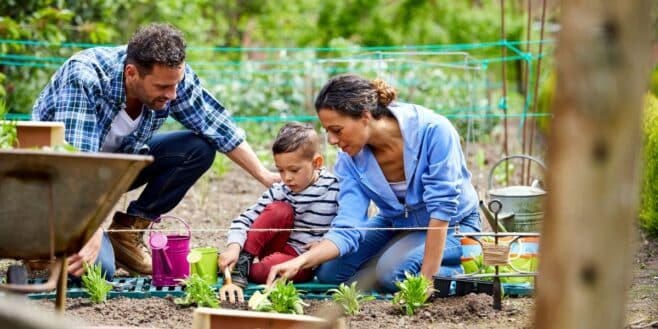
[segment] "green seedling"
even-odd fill
[[[401,282],[395,282],[395,284],[399,289],[398,293],[395,293],[392,301],[393,305],[401,306],[407,315],[413,315],[416,310],[424,306],[433,290],[431,281],[421,274],[415,276],[407,272],[405,272],[406,279]]]
[[[255,292],[249,300],[247,305],[253,310],[264,312],[270,312],[294,314],[303,314],[303,307],[308,305],[303,302],[300,296],[300,292],[296,288],[293,283],[286,280],[277,280],[273,286],[267,288],[262,292]]]
[[[199,307],[207,306],[213,308],[219,308],[218,298],[211,286],[200,276],[197,274],[192,274],[185,280],[180,280],[185,286],[186,295],[182,298],[173,299],[175,304],[186,306],[195,305]]]
[[[345,314],[352,316],[357,314],[360,312],[361,302],[373,300],[376,298],[373,296],[368,296],[362,295],[360,291],[357,288],[357,282],[353,282],[349,287],[342,282],[337,289],[330,289],[329,292],[332,293],[332,298],[334,302],[340,305],[343,309]]]
[[[112,285],[105,279],[105,275],[102,272],[100,264],[89,265],[86,261],[83,265],[85,273],[82,277],[82,281],[83,285],[87,290],[90,300],[94,303],[103,303],[107,298],[107,293],[112,289]]]

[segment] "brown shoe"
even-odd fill
[[[143,240],[144,232],[108,232],[108,236],[110,240],[114,250],[117,266],[125,269],[133,273],[148,275],[152,274],[152,263],[151,256]],[[135,216],[128,215],[117,211],[113,217],[113,221],[109,228],[111,230],[143,230],[147,228],[151,222],[148,220]]]

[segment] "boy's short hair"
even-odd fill
[[[272,146],[272,151],[274,155],[284,153],[294,152],[301,148],[303,157],[310,159],[314,156],[319,153],[320,147],[320,143],[318,134],[312,126],[308,124],[304,124],[296,121],[286,123],[279,131]]]

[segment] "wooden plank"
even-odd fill
[[[537,328],[624,328],[625,303],[630,282],[638,199],[639,159],[642,134],[641,125],[642,100],[650,70],[649,59],[651,1],[580,0],[576,1],[562,1],[561,28],[556,56],[558,81],[553,108],[554,117],[550,139],[547,209],[543,230],[539,270],[535,324]]]

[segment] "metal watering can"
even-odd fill
[[[149,243],[152,253],[152,285],[157,287],[168,286],[175,286],[179,284],[179,280],[185,279],[190,273],[190,266],[187,257],[190,251],[190,240],[191,234],[189,224],[182,219],[174,216],[166,215],[160,217],[158,221],[169,218],[177,220],[183,223],[187,231],[187,235],[175,234],[166,235],[158,232],[151,232],[154,222],[149,225]]]
[[[526,155],[512,155],[503,158],[494,164],[490,171],[488,181],[488,192],[489,198],[499,200],[502,204],[502,208],[498,217],[499,221],[497,224],[493,215],[486,207],[481,200],[480,207],[492,227],[496,225],[504,231],[517,232],[538,232],[543,218],[543,205],[546,191],[537,185],[538,181],[534,181],[531,186],[517,185],[497,188],[493,189],[493,177],[494,171],[498,165],[510,159],[519,158],[530,160],[538,164],[546,172],[546,167],[543,162],[533,157]]]

